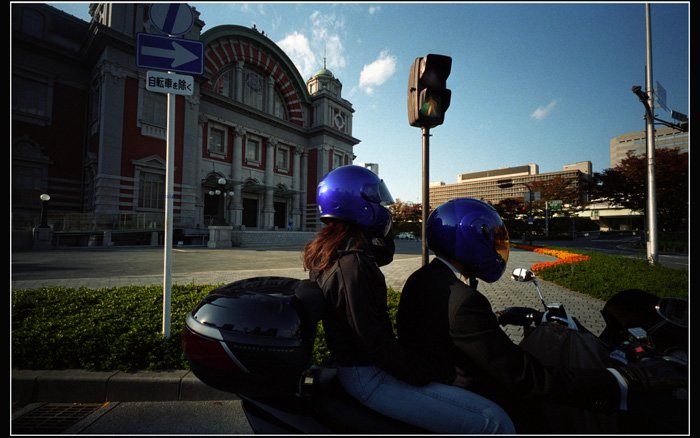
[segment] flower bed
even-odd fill
[[[555,261],[535,263],[530,269],[534,271],[540,271],[547,268],[563,264],[571,264],[582,261],[589,260],[590,256],[577,254],[562,250],[550,249],[518,244],[513,246],[518,248],[556,257],[559,259]]]

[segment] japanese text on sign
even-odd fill
[[[147,74],[147,90],[162,93],[169,93],[183,95],[193,95],[193,79],[191,76],[181,75],[170,73],[149,71]]]

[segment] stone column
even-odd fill
[[[126,74],[124,70],[118,63],[104,62],[100,67],[100,78],[101,82],[100,93],[100,126],[98,143],[99,153],[98,170],[95,183],[95,213],[118,213],[120,201],[122,152],[123,142],[124,101],[126,80]],[[165,160],[165,154],[161,157]]]
[[[239,102],[243,102],[243,71],[244,61],[238,61],[235,67],[234,82],[235,86],[234,99]]]
[[[233,143],[232,160],[232,179],[237,183],[242,180],[243,139],[247,132],[243,127],[235,127],[233,130],[234,139]],[[236,227],[242,225],[242,213],[243,209],[242,196],[242,183],[233,187],[234,194],[232,209],[232,216],[230,224]]]
[[[307,210],[308,186],[308,152],[304,150],[301,155],[301,199],[302,221],[300,224],[303,224],[302,231],[308,229],[306,210]]]
[[[266,186],[264,199],[263,216],[263,229],[272,230],[274,227],[274,157],[275,146],[277,145],[277,140],[273,138],[268,138],[266,142],[265,169],[265,176],[264,185]]]
[[[266,83],[266,93],[265,112],[270,114],[274,114],[274,80],[272,76],[268,76]]]
[[[292,187],[293,191],[292,198],[292,216],[296,227],[301,227],[302,224],[301,219],[300,200],[301,196],[300,192],[301,186],[301,160],[302,148],[297,146],[292,148],[293,160],[293,172]]]

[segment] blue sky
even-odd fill
[[[591,160],[594,172],[610,168],[609,141],[620,134],[644,130],[643,107],[630,88],[638,84],[645,90],[646,34],[645,4],[635,2],[613,3],[461,3],[277,2],[255,3],[222,2],[216,3],[190,2],[199,11],[206,30],[222,24],[254,25],[288,53],[306,80],[325,64],[343,84],[343,96],[354,105],[353,136],[362,141],[355,147],[356,162],[378,162],[380,176],[386,181],[394,197],[404,201],[421,202],[422,149],[420,128],[408,126],[406,96],[409,70],[415,58],[434,53],[452,57],[452,69],[447,83],[453,94],[444,124],[430,130],[430,180],[456,184],[458,174],[536,163],[542,173],[560,171],[564,165]],[[689,2],[663,2],[651,4],[653,79],[665,88],[667,108],[689,115]],[[88,3],[51,4],[88,21]],[[658,107],[656,117],[672,122],[669,112]]]

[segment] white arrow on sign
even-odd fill
[[[140,51],[143,55],[163,58],[172,59],[171,67],[178,67],[198,59],[198,56],[180,45],[177,42],[173,41],[171,45],[172,49],[143,46]]]

